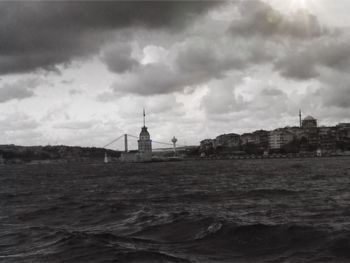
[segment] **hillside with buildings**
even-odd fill
[[[70,146],[28,146],[6,145],[0,145],[0,163],[36,163],[59,162],[75,162],[97,160],[95,159],[102,160],[106,153],[107,153],[110,158],[120,158],[120,152],[111,150],[107,150],[103,148],[88,147]]]
[[[171,144],[151,140],[151,137],[145,124],[145,113],[143,113],[144,121],[140,133],[138,137],[131,135],[125,134],[112,141],[112,143],[120,139],[124,138],[125,150],[123,152],[110,150],[104,148],[69,146],[32,146],[0,145],[0,164],[5,163],[34,163],[57,162],[83,162],[97,160],[107,162],[119,161],[134,162],[143,162],[161,160],[169,160],[175,156],[183,158],[212,157],[251,156],[288,155],[325,156],[350,154],[350,123],[340,123],[335,126],[318,126],[318,122],[315,118],[308,116],[302,120],[300,115],[300,126],[278,128],[270,131],[264,130],[257,130],[250,133],[238,134],[234,133],[222,134],[213,139],[206,139],[201,141],[199,146],[190,147],[186,146],[175,147],[177,139],[174,137]],[[138,143],[138,150],[129,151],[128,146],[128,136],[136,138]],[[167,148],[160,148],[152,150],[152,145],[155,143],[167,144]]]
[[[308,116],[302,120],[300,115],[300,126],[278,128],[271,131],[262,130],[258,130],[251,133],[237,134],[233,133],[220,135],[213,139],[206,139],[200,142],[201,156],[224,155],[257,155],[280,154],[314,154],[319,156],[324,155],[344,154],[350,152],[350,123],[340,123],[335,126],[318,126],[316,118]]]

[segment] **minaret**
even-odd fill
[[[302,126],[302,122],[301,109],[299,109],[299,121],[300,129]]]

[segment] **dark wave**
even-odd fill
[[[139,262],[148,263],[146,262],[153,263],[190,263],[191,261],[181,258],[169,255],[163,253],[146,251],[138,251],[134,252],[129,252],[119,256],[117,262],[131,262],[135,263]]]
[[[133,240],[129,238],[121,237],[108,233],[102,232],[69,231],[62,229],[53,229],[45,227],[37,227],[24,230],[25,232],[12,237],[16,239],[21,238],[23,239],[28,238],[27,242],[19,247],[21,253],[13,254],[5,254],[0,257],[0,260],[6,260],[6,262],[27,262],[35,258],[35,262],[126,262],[190,262],[188,260],[155,250],[149,247],[144,247]],[[35,232],[35,236],[31,235]]]
[[[104,231],[81,231],[43,227],[33,227],[25,229],[18,229],[17,235],[12,237],[12,240],[24,240],[18,247],[22,253],[15,254],[5,253],[1,259],[6,259],[6,262],[22,262],[35,258],[35,262],[191,262],[191,259],[196,258],[201,262],[201,258],[217,254],[231,258],[241,259],[254,258],[282,261],[281,255],[302,260],[309,259],[314,262],[322,259],[335,260],[339,262],[350,260],[350,232],[340,232],[332,237],[327,229],[318,229],[310,225],[286,224],[272,225],[258,224],[242,225],[209,217],[204,217],[200,215],[195,216],[184,213],[171,216],[173,221],[166,223],[147,227],[135,233],[125,236],[120,236]],[[9,241],[11,237],[4,235],[3,239]],[[7,247],[2,243],[0,247],[3,249]],[[8,243],[10,247],[14,243]]]
[[[337,238],[331,238],[330,232],[326,229],[319,229],[310,225],[285,224],[275,225],[256,224],[246,225],[239,225],[234,223],[219,221],[212,218],[193,219],[183,218],[163,225],[153,226],[134,234],[133,237],[137,240],[147,241],[162,244],[179,246],[189,253],[204,255],[212,255],[216,253],[223,255],[228,255],[232,258],[241,258],[251,257],[272,259],[277,258],[281,255],[286,255],[288,259],[294,257],[305,260],[307,258],[318,261],[327,258],[329,262],[335,259],[350,260],[350,240],[348,236],[350,232],[339,233]]]
[[[288,189],[277,189],[279,188],[274,189],[264,188],[259,188],[261,189],[256,189],[250,190],[244,193],[245,196],[253,196],[257,197],[266,196],[273,196],[280,197],[294,195],[299,194],[302,192],[300,191],[296,191]]]
[[[161,242],[183,242],[212,239],[212,241],[216,239],[237,244],[239,246],[246,244],[251,247],[252,244],[261,242],[263,243],[268,240],[277,244],[286,243],[292,241],[299,241],[314,239],[320,237],[324,237],[324,233],[315,229],[311,226],[291,225],[266,225],[262,224],[242,225],[217,220],[213,218],[202,218],[196,219],[184,218],[180,218],[168,223],[149,227],[139,232],[132,235],[134,237]]]
[[[172,243],[193,241],[197,239],[204,238],[208,234],[215,231],[220,229],[219,225],[222,224],[210,218],[206,218],[195,220],[184,218],[180,218],[182,219],[177,219],[172,222],[160,225],[152,226],[132,235],[133,237],[141,239],[145,239],[158,242]]]

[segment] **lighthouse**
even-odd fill
[[[144,108],[143,110],[143,126],[140,133],[138,143],[138,150],[139,156],[142,161],[150,161],[152,158],[152,140],[150,139],[150,135],[145,124],[145,120],[146,116]]]

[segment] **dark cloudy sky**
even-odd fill
[[[242,133],[262,128],[269,129],[298,124],[298,108],[306,115],[316,116],[322,126],[350,121],[350,0],[255,0],[233,1],[140,1],[107,2],[101,1],[37,1],[0,1],[0,144],[14,143],[23,145],[54,144],[101,146],[124,132],[137,135],[142,124],[142,108],[146,107],[148,127],[154,140],[167,141],[175,134],[181,144],[197,144],[202,139],[229,132]]]

